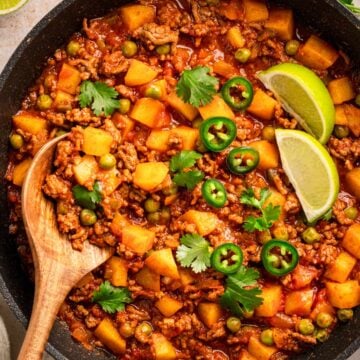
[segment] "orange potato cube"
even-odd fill
[[[122,287],[123,285],[123,287],[127,286],[127,278],[128,268],[127,261],[124,259],[117,256],[112,256],[105,264],[105,268],[104,277],[110,281],[113,286]]]
[[[110,226],[110,229],[114,235],[119,236],[123,235],[122,234],[122,231],[125,226],[130,225],[130,223],[128,219],[123,215],[119,213],[116,213],[114,217]]]
[[[102,191],[103,195],[109,195],[113,193],[121,183],[122,182],[119,171],[115,168],[110,169],[112,170],[100,170],[97,175],[98,178],[101,183]]]
[[[152,248],[155,237],[155,233],[138,225],[126,225],[122,230],[122,243],[127,246],[131,250],[141,255],[145,254],[148,251]]]
[[[36,135],[41,131],[47,128],[47,123],[45,119],[39,116],[23,111],[16,114],[18,115],[13,116],[13,123],[14,127],[23,130],[23,131],[31,134]]]
[[[337,104],[342,104],[342,103],[353,99],[356,95],[354,91],[352,83],[349,77],[344,77],[330,81],[328,85],[328,89],[332,98],[334,104],[339,105]]]
[[[281,305],[282,295],[282,290],[280,285],[271,285],[262,289],[261,297],[263,298],[263,302],[260,306],[255,309],[256,316],[271,317],[275,316],[279,309]]]
[[[331,305],[337,308],[343,309],[352,308],[360,304],[360,289],[359,284],[357,280],[349,280],[343,283],[326,282],[326,286],[327,294],[329,301]]]
[[[155,302],[155,307],[166,317],[170,317],[183,307],[183,303],[167,295],[166,295],[162,297],[162,298]]]
[[[85,155],[78,164],[74,165],[73,168],[74,175],[76,180],[80,185],[84,185],[86,183],[90,181],[93,183],[95,181],[96,175],[98,171],[98,164],[94,156],[89,155]]]
[[[157,292],[161,291],[160,290],[160,275],[156,273],[151,270],[146,266],[145,266],[135,275],[136,282],[145,288]]]
[[[351,194],[352,194],[358,199],[360,199],[360,169],[359,167],[351,170],[346,174],[345,179],[346,184]]]
[[[217,9],[221,15],[225,17],[230,20],[238,20],[241,18],[242,14],[241,8],[238,0],[231,0],[228,2],[223,4]]]
[[[346,281],[352,270],[356,264],[357,260],[347,252],[343,251],[338,256],[335,261],[329,264],[325,273],[325,277],[331,280],[336,281],[341,283]]]
[[[360,259],[360,224],[355,223],[348,228],[343,239],[342,244],[342,245],[350,254],[354,256],[358,259]]]
[[[146,84],[155,79],[158,74],[158,71],[154,70],[151,66],[141,61],[133,59],[135,60],[132,60],[129,68],[126,74],[124,79],[125,85],[130,86],[137,86]]]
[[[339,57],[339,53],[329,44],[315,35],[311,35],[304,45],[300,47],[295,57],[298,61],[302,63],[306,66],[320,70],[324,70],[332,66]]]
[[[339,105],[335,105],[335,122],[337,125],[341,125],[348,126],[351,132],[356,136],[360,136],[360,108],[350,104],[343,104]]]
[[[160,152],[164,152],[168,150],[169,144],[169,139],[171,134],[171,130],[161,130],[153,129],[147,139],[146,143],[146,147],[147,147],[152,150],[155,150]]]
[[[176,353],[176,351],[171,342],[163,335],[159,333],[154,333],[152,336],[152,343],[154,350],[155,356],[155,360],[174,360],[177,358]]]
[[[258,338],[252,336],[249,340],[248,347],[248,352],[258,360],[270,360],[273,354],[274,354],[278,351],[276,347],[264,345]]]
[[[209,328],[210,328],[219,321],[222,316],[223,315],[222,310],[220,305],[216,303],[207,303],[203,302],[198,305],[198,312],[200,320]]]
[[[52,104],[52,107],[59,111],[64,112],[65,112],[72,109],[72,104],[74,101],[74,97],[70,94],[60,90],[57,90],[56,93],[55,98]]]
[[[191,209],[181,216],[181,220],[187,221],[187,222],[195,224],[197,230],[200,235],[205,236],[209,234],[216,229],[217,226],[219,221],[217,215],[211,212],[207,212],[199,211]]]
[[[88,127],[84,129],[83,135],[83,139],[82,150],[85,154],[90,155],[101,156],[110,153],[111,146],[113,141],[113,138],[110,133],[109,133],[104,130],[92,127]]]
[[[135,171],[133,175],[133,181],[135,185],[142,189],[146,191],[150,191],[154,189],[160,185],[166,178],[168,174],[169,170],[165,163],[161,162],[148,162],[146,163],[141,163],[137,165]]]
[[[250,105],[247,110],[250,114],[263,120],[267,120],[268,121],[272,119],[274,115],[276,104],[277,106],[277,101],[262,90],[260,89],[255,91],[253,99]]]
[[[126,139],[127,135],[134,129],[135,125],[135,121],[131,119],[127,116],[119,113],[120,112],[115,112],[112,116],[112,120],[116,126],[121,132],[122,136],[122,142]]]
[[[63,64],[58,77],[57,88],[58,89],[72,95],[75,95],[77,91],[77,87],[80,85],[81,81],[81,76],[79,71],[74,67],[66,63],[63,63]]]
[[[245,20],[249,22],[254,22],[267,20],[269,16],[268,8],[267,7],[265,1],[261,0],[243,0],[243,6],[245,14]]]
[[[245,43],[245,39],[242,34],[240,29],[236,26],[233,26],[227,31],[226,38],[229,43],[235,48],[240,48],[244,47]],[[221,60],[223,63],[231,66],[231,65]],[[214,72],[216,72],[215,69]]]
[[[95,336],[112,351],[116,354],[123,354],[126,350],[126,342],[120,335],[112,321],[108,318],[104,318],[97,327],[94,332]]]
[[[249,146],[252,147],[258,151],[260,156],[258,167],[260,169],[265,170],[278,167],[279,165],[279,153],[276,145],[266,140],[261,140],[250,143]]]
[[[120,13],[123,23],[127,29],[131,32],[144,25],[144,24],[153,22],[155,20],[156,12],[154,6],[138,5],[128,5],[120,8]]]
[[[180,277],[174,257],[170,248],[163,249],[154,251],[149,255],[145,261],[145,265],[151,270],[158,274],[163,276],[167,276],[173,279],[180,279]]]
[[[299,264],[298,264],[291,274],[292,280],[292,285],[294,290],[303,288],[306,286],[310,286],[311,282],[318,276],[319,272],[316,268],[313,267],[308,265],[306,266]]]
[[[341,125],[348,126],[348,121],[347,116],[345,110],[347,106],[351,106],[352,105],[344,104],[342,105],[336,105],[335,108],[335,124],[337,125]]]
[[[180,269],[179,271],[180,279],[182,286],[186,286],[194,282],[195,280],[195,279],[192,274],[191,270],[187,269]]]
[[[180,126],[171,130],[171,134],[174,134],[181,138],[182,142],[182,149],[185,150],[192,150],[196,147],[196,142],[199,136],[199,130],[197,129],[185,126]]]
[[[314,289],[305,289],[307,290],[302,290],[290,292],[286,297],[285,304],[285,314],[290,315],[307,316],[311,313],[311,309],[314,299]]]
[[[243,349],[242,349],[239,356],[238,360],[257,360],[257,358],[256,358],[250,354],[247,350]]]
[[[27,158],[18,164],[14,166],[13,173],[13,181],[12,179],[13,184],[17,185],[18,186],[22,186],[24,180],[27,172],[32,162],[32,160],[31,158]]]
[[[271,9],[269,15],[269,19],[265,23],[265,28],[272,30],[276,33],[281,40],[287,41],[292,39],[294,34],[294,20],[293,11],[290,9]]]
[[[155,99],[149,98],[140,98],[135,104],[132,110],[131,109],[130,117],[147,126],[151,128],[158,128],[163,127],[162,117],[165,112],[165,108],[164,104],[160,101]]]
[[[237,75],[238,75],[238,70],[232,65],[228,63],[223,60],[220,60],[213,64],[213,72],[222,76],[229,79]]]
[[[219,95],[216,95],[210,103],[204,106],[199,107],[199,111],[201,116],[204,120],[214,117],[224,117],[232,119],[234,119],[235,116],[232,110],[226,103]]]
[[[271,188],[269,197],[267,199],[264,204],[264,208],[271,204],[274,206],[280,206],[280,213],[279,220],[284,220],[285,216],[285,212],[284,208],[286,201],[286,200],[285,196],[273,188]]]
[[[187,120],[192,121],[195,119],[198,114],[198,110],[193,106],[191,104],[185,103],[182,99],[177,96],[176,92],[172,92],[166,96],[165,101],[173,108],[184,116]]]

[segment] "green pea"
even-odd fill
[[[344,212],[347,218],[352,219],[350,220],[355,220],[358,216],[358,211],[356,207],[349,207],[345,209]]]
[[[192,123],[192,127],[197,129],[200,128],[201,123],[202,125],[203,119],[199,117],[195,119]]]
[[[169,208],[167,207],[163,207],[160,213],[160,222],[161,224],[165,224],[168,223],[171,217],[171,213]]]
[[[67,45],[66,49],[67,53],[71,56],[75,56],[77,54],[81,47],[81,44],[79,42],[72,40]]]
[[[145,322],[141,322],[136,328],[136,332],[140,332],[145,335],[148,336],[152,335],[153,329],[150,323],[143,321]]]
[[[99,160],[99,165],[102,169],[107,170],[109,170],[116,166],[116,159],[114,155],[110,153],[107,154],[103,155],[102,155]]]
[[[241,322],[239,318],[235,317],[229,317],[226,322],[227,329],[228,328],[231,332],[235,333],[240,330],[241,326]]]
[[[304,242],[308,244],[312,244],[320,240],[321,238],[321,236],[314,227],[308,227],[301,235],[302,238]]]
[[[148,97],[155,99],[159,99],[161,97],[162,93],[161,89],[158,85],[154,84],[148,86],[145,91],[145,96]]]
[[[250,311],[244,311],[243,313],[243,317],[247,319],[249,319],[253,317],[255,312],[256,311],[252,310]]]
[[[347,137],[349,134],[349,128],[346,126],[339,125],[335,125],[334,130],[334,135],[339,139],[341,139]]]
[[[292,56],[296,54],[299,48],[300,44],[301,43],[297,40],[288,40],[285,46],[285,51],[287,55]]]
[[[132,327],[130,322],[125,322],[120,326],[119,330],[120,336],[121,334],[124,338],[128,338],[134,335],[135,329]]]
[[[120,99],[119,102],[119,112],[124,115],[125,114],[129,112],[131,104],[131,101],[128,99]]]
[[[172,183],[171,185],[163,189],[162,188],[162,193],[166,196],[176,195],[178,191],[178,186],[176,184]]]
[[[301,319],[298,325],[298,328],[301,334],[306,335],[310,335],[314,333],[315,327],[310,319]]]
[[[126,41],[122,44],[121,49],[123,53],[124,56],[129,58],[135,56],[138,50],[137,44],[135,42],[131,41],[127,40],[129,41]]]
[[[274,127],[271,126],[267,126],[262,129],[262,137],[263,139],[271,142],[275,141],[275,131]]]
[[[345,322],[351,320],[353,318],[354,314],[352,309],[338,309],[337,312],[337,316],[340,321]]]
[[[328,328],[333,322],[333,318],[329,313],[321,312],[317,315],[316,320],[316,324],[321,328]]]
[[[171,49],[171,48],[170,44],[166,44],[162,45],[156,47],[156,52],[160,55],[166,55],[170,53]]]
[[[360,106],[360,94],[358,94],[355,99],[355,103],[359,108]]]
[[[45,95],[40,95],[37,101],[37,107],[41,110],[46,110],[50,108],[52,104],[52,100],[50,96],[43,94]]]
[[[68,133],[67,131],[60,129],[56,131],[55,137],[58,137],[64,135]]]
[[[241,63],[245,63],[249,60],[251,55],[251,51],[249,49],[245,48],[239,48],[235,53],[235,59]]]
[[[329,335],[327,331],[328,330],[322,329],[317,329],[316,334],[315,332],[315,336],[317,340],[317,341],[321,342],[325,342],[329,337]]]
[[[80,221],[82,225],[86,226],[90,226],[95,224],[97,220],[97,216],[96,216],[95,212],[89,209],[83,209],[80,214]]]
[[[144,202],[144,208],[147,213],[154,213],[159,210],[160,206],[160,202],[153,200],[155,199],[149,198]]]
[[[266,345],[268,346],[272,346],[274,344],[273,335],[273,331],[271,329],[267,329],[263,331],[262,330],[260,337],[261,342]]]
[[[14,133],[12,134],[11,135],[9,139],[12,147],[12,148],[17,150],[21,148],[24,144],[24,139],[20,134]]]
[[[151,212],[153,213],[148,213],[147,218],[148,221],[153,224],[159,224],[161,220],[160,212]]]

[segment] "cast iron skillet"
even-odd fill
[[[84,17],[93,18],[104,14],[127,1],[117,0],[103,0],[99,1],[79,0],[64,0],[38,23],[16,50],[0,77],[0,177],[3,179],[7,163],[8,136],[10,131],[11,117],[19,108],[28,88],[40,74],[44,64],[45,59],[61,46],[72,33],[81,29],[81,23]],[[331,41],[347,52],[359,67],[360,63],[360,22],[335,0],[284,0],[279,2],[294,8],[296,14],[302,22],[307,23]],[[27,324],[32,304],[33,288],[22,269],[15,245],[8,233],[8,216],[6,194],[6,186],[0,186],[0,289],[10,307],[23,324]],[[354,321],[344,325],[340,325],[328,342],[314,348],[314,350],[298,357],[299,360],[344,360],[360,347],[360,309],[357,309]],[[101,360],[114,358],[103,350],[90,353],[71,339],[69,332],[64,325],[57,322],[51,334],[47,350],[58,360],[74,359],[83,360],[91,358]]]

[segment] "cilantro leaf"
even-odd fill
[[[83,108],[90,105],[96,116],[103,114],[107,116],[111,115],[114,111],[114,110],[119,108],[119,100],[116,99],[119,94],[114,88],[110,87],[104,83],[100,82],[92,82],[87,80],[82,83],[80,87],[80,93],[79,97],[80,105]]]
[[[262,216],[256,217],[252,215],[247,217],[244,222],[243,226],[246,231],[251,232],[257,230],[262,231],[267,229],[271,227],[275,221],[279,218],[280,214],[280,206],[275,206],[271,203],[264,208],[265,201],[269,198],[270,194],[269,189],[265,188],[261,189],[260,194],[260,199],[257,199],[252,188],[247,189],[241,194],[240,201],[243,204],[251,206],[261,211]]]
[[[191,167],[195,165],[196,160],[200,159],[202,156],[201,154],[192,150],[182,150],[171,158],[170,161],[170,169],[172,172],[176,172],[183,169]]]
[[[180,186],[185,187],[189,190],[193,190],[198,183],[204,178],[204,173],[199,170],[193,170],[186,172],[182,172],[182,171],[178,173],[173,177],[173,181],[176,185]]]
[[[100,285],[99,289],[93,293],[92,301],[98,303],[102,308],[106,312],[112,314],[118,311],[123,311],[126,303],[132,303],[131,295],[128,289],[124,287],[121,288],[112,286],[109,281],[106,281]]]
[[[210,266],[210,243],[201,236],[197,234],[187,234],[182,236],[180,240],[181,244],[177,249],[176,256],[177,259],[183,267],[191,267],[194,272],[197,273],[204,271]]]
[[[231,311],[235,315],[242,316],[244,312],[248,312],[253,310],[262,304],[263,300],[259,295],[263,292],[258,287],[246,288],[257,284],[256,280],[259,278],[259,274],[257,270],[242,266],[237,273],[228,276],[226,280],[226,285],[224,294],[220,297],[220,304]]]
[[[77,185],[72,188],[72,192],[76,203],[82,207],[93,210],[95,209],[97,204],[102,200],[102,196],[100,187],[99,182],[95,182],[94,186],[92,191],[90,191],[86,188],[84,186],[78,185]]]
[[[185,102],[197,107],[205,105],[211,102],[213,98],[217,91],[216,87],[218,86],[219,80],[212,76],[208,75],[210,69],[206,67],[199,66],[193,69],[189,70],[184,70],[177,85],[177,95]]]

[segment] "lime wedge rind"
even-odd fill
[[[309,222],[316,221],[326,213],[333,205],[339,193],[339,178],[336,166],[326,149],[312,136],[302,131],[277,129],[276,136],[283,168],[290,181],[293,186],[301,204],[306,217]]]
[[[28,0],[3,0],[1,1],[0,2],[0,15],[5,15],[15,11],[22,7]]]

